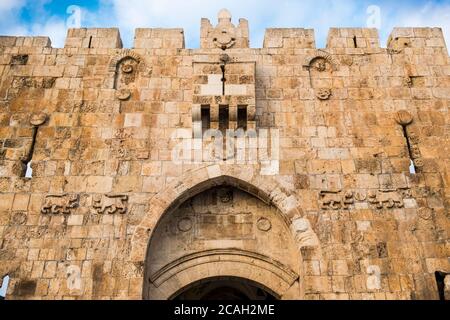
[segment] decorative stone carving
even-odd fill
[[[418,217],[424,220],[428,221],[433,219],[434,213],[433,209],[429,208],[421,208],[417,210]]]
[[[128,89],[131,84],[135,82],[137,75],[137,67],[139,62],[133,58],[129,57],[126,57],[118,63],[117,68],[115,81],[114,86],[117,90]]]
[[[135,83],[140,75],[145,76],[150,76],[152,71],[145,63],[141,56],[130,50],[124,50],[123,52],[112,59],[109,68],[110,72],[114,74],[114,81],[113,88],[117,89],[116,98],[120,100],[126,100],[130,98],[132,91],[135,87]]]
[[[231,59],[230,58],[227,54],[221,54],[219,58],[220,63],[224,64],[228,63]]]
[[[331,89],[319,89],[316,91],[316,95],[318,99],[323,100],[328,100],[332,94]]]
[[[412,123],[413,121],[413,117],[410,112],[409,112],[406,110],[401,110],[396,113],[395,118],[397,123],[403,126],[406,126]]]
[[[319,240],[315,232],[313,231],[309,220],[302,218],[294,218],[291,227],[296,242],[299,249],[306,247],[314,247],[319,246]]]
[[[353,192],[346,192],[345,195],[342,195],[341,191],[320,191],[319,197],[321,204],[321,209],[325,210],[329,209],[334,210],[345,209],[349,209],[349,205],[353,204]]]
[[[226,189],[221,189],[218,191],[218,195],[219,199],[222,203],[228,203],[232,201],[233,199],[233,191],[229,189],[225,188]]]
[[[263,218],[259,218],[257,222],[257,228],[261,231],[268,232],[272,227],[271,221],[266,218],[262,217]]]
[[[213,36],[213,42],[215,46],[223,50],[229,49],[234,46],[236,42],[236,38],[235,29],[231,22],[232,17],[230,12],[226,9],[222,9],[218,15],[218,21],[219,21],[218,25],[214,31]]]
[[[23,225],[26,223],[27,219],[27,213],[25,212],[19,211],[21,212],[16,212],[12,214],[11,221],[12,224],[15,225]]]
[[[118,65],[123,61],[128,59],[132,59],[138,63],[138,68],[137,70],[133,68],[132,72],[133,71],[138,71],[144,76],[150,76],[152,71],[152,68],[148,66],[144,60],[140,55],[129,49],[124,49],[121,53],[117,55],[110,61],[109,66],[109,72],[116,73],[118,69]],[[129,67],[125,67],[125,71],[121,70],[127,73],[126,71],[131,69]]]
[[[47,120],[47,116],[46,114],[41,112],[42,113],[38,113],[32,114],[32,115],[30,119],[30,124],[34,126],[39,126],[43,125],[46,121]]]
[[[98,194],[93,196],[93,208],[100,214],[116,214],[114,213],[124,214],[127,212],[128,196],[119,194],[101,195]]]
[[[377,209],[386,209],[403,208],[405,205],[403,200],[412,198],[411,190],[408,188],[398,188],[400,189],[378,190],[370,190],[369,192],[365,193],[361,191],[321,191],[319,194],[319,201],[321,210],[348,210],[356,202],[361,203],[365,202],[372,205]]]
[[[323,72],[327,70],[327,65],[328,63],[326,59],[322,57],[317,57],[311,61],[309,68],[311,71],[311,69],[316,70],[320,72]]]
[[[115,96],[116,94],[116,98],[123,101],[126,100],[128,100],[131,96],[131,91],[128,89],[119,89],[121,90],[117,90]]]
[[[411,77],[405,77],[403,81],[403,83],[405,87],[409,87],[409,88],[413,87],[413,81]]]
[[[34,88],[49,89],[53,87],[56,79],[52,77],[14,77],[14,78],[12,82],[11,87],[16,89],[29,88]]]
[[[29,56],[26,54],[18,54],[20,55],[15,55],[11,57],[11,61],[10,64],[13,65],[26,65],[28,61]]]
[[[401,195],[395,190],[382,190],[380,191],[369,191],[368,196],[368,202],[375,205],[377,209],[381,209],[385,208],[390,209],[395,207],[400,208],[404,207],[403,199]]]
[[[191,218],[187,217],[185,217],[178,221],[177,227],[179,231],[183,232],[187,232],[191,230],[193,226],[193,222]]]
[[[329,64],[331,67],[331,71],[337,71],[339,68],[339,64],[336,59],[335,59],[327,52],[323,50],[316,50],[315,54],[314,55],[307,58],[303,64],[303,67],[309,70],[314,69],[315,69],[322,72],[326,70],[326,64]],[[321,61],[317,67],[316,63],[322,60],[325,64],[325,69],[324,67],[323,69],[324,65]]]
[[[42,206],[41,211],[44,214],[70,214],[73,209],[78,207],[79,203],[79,196],[76,194],[52,194],[45,197],[44,205]]]
[[[353,57],[349,55],[344,55],[346,56],[342,56],[341,59],[342,64],[347,65],[345,66],[349,66],[353,65]]]

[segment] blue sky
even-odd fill
[[[67,29],[67,22],[70,16],[66,9],[73,4],[81,8],[81,27],[119,27],[125,47],[132,47],[134,29],[138,27],[181,27],[185,29],[186,44],[187,48],[196,48],[199,44],[200,19],[205,16],[215,23],[217,13],[223,6],[230,10],[236,23],[240,16],[249,20],[252,47],[261,47],[265,29],[271,27],[297,27],[314,28],[318,47],[324,47],[329,27],[366,27],[368,22],[373,21],[373,11],[367,12],[374,5],[380,8],[380,34],[383,47],[393,26],[435,26],[443,28],[448,43],[450,43],[450,0],[399,0],[395,1],[377,0],[264,0],[99,0],[95,1],[81,0],[0,0],[0,35],[50,35],[54,47],[63,47]]]

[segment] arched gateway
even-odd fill
[[[257,176],[250,166],[243,177],[226,171],[225,167],[211,166],[192,173],[174,183],[151,201],[152,210],[139,227],[134,236],[131,257],[139,258],[143,247],[145,247],[145,269],[143,295],[144,299],[211,299],[215,298],[232,299],[300,299],[302,295],[301,277],[302,271],[301,257],[299,247],[317,245],[317,238],[311,229],[307,220],[303,219],[294,197],[286,192],[274,178]],[[200,175],[203,169],[208,176],[201,182],[191,181]],[[166,199],[169,194],[172,199]]]

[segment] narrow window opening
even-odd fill
[[[201,107],[201,115],[202,127],[202,131],[203,133],[210,129],[210,107],[205,105]]]
[[[0,300],[4,300],[6,298],[7,290],[9,285],[9,281],[10,279],[9,275],[7,275],[2,278],[0,290]]]
[[[221,67],[220,65],[222,72],[222,80],[221,78],[222,84],[222,95],[225,95],[225,84],[226,80],[225,75],[225,64],[221,64]]]
[[[226,132],[226,131],[229,127],[229,110],[228,106],[219,106],[219,129],[222,133],[225,138]]]
[[[225,162],[226,158],[226,154],[227,138],[227,131],[229,128],[229,107],[227,106],[219,106],[219,129],[221,132],[223,136],[223,159]]]
[[[32,178],[32,170],[31,165],[35,147],[38,130],[38,126],[34,126],[33,128],[33,132],[31,145],[28,153],[26,157],[22,162],[23,171],[22,176],[23,177],[28,178]]]
[[[357,48],[358,48],[357,43],[357,38],[355,35],[353,38],[354,47]]]
[[[92,36],[90,36],[88,46],[88,48],[91,48],[92,42]]]
[[[415,174],[417,173],[417,169],[414,163],[413,152],[412,154],[412,149],[409,136],[408,137],[407,127],[406,125],[402,125],[402,128],[404,136],[406,140],[408,151],[408,153],[410,161],[410,165],[409,170],[411,174]]]
[[[247,129],[247,107],[245,106],[239,106],[238,109],[237,119],[238,121],[237,125],[238,129],[243,129],[245,132]]]
[[[450,275],[449,274],[444,272],[436,271],[435,274],[439,296],[440,300],[444,301],[446,300],[445,293],[445,278]]]

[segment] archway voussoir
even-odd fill
[[[222,176],[222,170],[220,166],[221,165],[215,164],[217,165],[212,165],[207,167],[206,169],[208,176],[209,179],[213,179]]]

